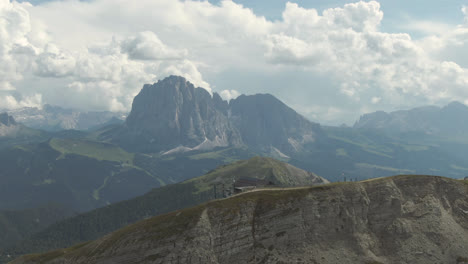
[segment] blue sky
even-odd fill
[[[0,54],[4,66],[0,68],[0,108],[15,108],[27,106],[38,106],[46,103],[91,110],[128,111],[134,96],[144,84],[154,82],[170,74],[182,75],[195,84],[229,99],[241,94],[271,93],[310,119],[325,124],[353,123],[362,114],[378,110],[390,111],[431,104],[440,106],[454,100],[468,103],[468,10],[462,10],[468,1],[389,0],[373,1],[327,1],[323,0],[295,1],[272,0],[268,1],[238,0],[233,2],[176,0],[135,0],[130,3],[124,0],[58,1],[31,0],[32,5],[19,4],[10,0],[0,0],[0,14],[10,19],[8,23],[0,23],[0,31],[8,35],[0,36],[0,49],[8,52]]]
[[[445,23],[458,24],[463,17],[459,10],[464,5],[468,5],[468,1],[458,0],[413,0],[409,1],[401,0],[381,0],[379,2],[385,12],[385,18],[382,25],[392,30],[394,24],[409,17],[415,19],[439,21]],[[271,20],[280,19],[282,12],[287,1],[281,0],[235,0],[233,1],[253,10],[256,14],[264,16]],[[296,1],[289,1],[296,3],[305,8],[314,8],[320,11],[329,8],[340,7],[347,3],[351,3],[356,1],[344,0],[300,0]],[[35,4],[39,4],[54,1],[52,0],[29,0],[28,2]],[[221,0],[210,0],[209,3],[218,4]]]

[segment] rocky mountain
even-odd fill
[[[387,113],[380,111],[364,115],[355,123],[354,128],[363,129],[377,129],[384,130],[391,133],[400,133],[417,132],[431,135],[457,137],[462,137],[468,134],[468,106],[458,102],[453,102],[443,107],[429,106],[416,108],[409,110],[404,110]]]
[[[171,76],[153,85],[145,85],[139,94],[135,97],[130,114],[114,139],[118,143],[128,149],[141,152],[172,152],[194,150],[203,150],[241,144],[240,136],[230,123],[226,114],[226,103],[216,94],[212,97],[205,89],[196,88],[182,77]]]
[[[270,94],[258,94],[250,96],[242,95],[235,99],[230,101],[230,118],[235,126],[240,132],[242,139],[245,144],[254,148],[262,149],[266,152],[270,151],[275,152],[295,153],[303,150],[304,144],[314,142],[321,134],[320,125],[309,121],[279,100]]]
[[[37,130],[29,128],[21,124],[17,123],[13,117],[5,112],[6,113],[0,113],[0,149],[3,148],[18,144],[25,144],[33,142],[37,142],[47,139],[48,134],[42,131]]]
[[[286,163],[269,158],[255,157],[248,160],[244,160],[221,166],[205,175],[188,180],[181,183],[169,185],[154,189],[145,195],[88,212],[55,224],[43,231],[29,237],[15,247],[3,250],[10,254],[15,255],[47,250],[69,246],[75,243],[92,240],[124,226],[149,217],[192,206],[214,199],[216,190],[218,198],[223,196],[223,193],[232,193],[233,181],[245,177],[265,180],[274,183],[276,187],[303,186],[318,185],[328,183],[327,180],[312,173],[297,168]]]
[[[0,137],[2,137],[11,136],[9,137],[15,136],[19,129],[19,127],[14,118],[6,113],[0,113]]]
[[[132,106],[132,110],[123,126],[104,133],[101,138],[110,140],[132,151],[150,153],[162,153],[166,154],[196,150],[209,150],[217,147],[238,146],[243,145],[269,153],[276,153],[280,156],[288,156],[282,152],[289,153],[299,150],[304,143],[314,142],[321,132],[318,124],[312,123],[271,95],[261,95],[242,96],[229,102],[223,101],[216,92],[212,96],[205,90],[201,88],[196,88],[182,77],[171,76],[152,85],[145,85],[141,91],[135,98]]]
[[[95,240],[44,254],[28,255],[11,262],[12,264],[25,263],[292,263],[392,263],[467,263],[468,257],[468,182],[433,176],[399,176],[354,183],[347,183],[301,188],[268,190],[245,193],[231,198],[214,201],[141,221]]]
[[[46,104],[41,108],[31,107],[27,107],[8,111],[8,114],[12,116],[20,123],[32,128],[50,131],[57,131],[70,129],[81,130],[85,130],[105,124],[111,119],[116,118],[120,120],[124,119],[126,115],[123,113],[116,113],[105,111],[101,112],[85,111],[74,110]]]

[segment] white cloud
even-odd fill
[[[385,16],[376,1],[350,3],[340,7],[327,9],[320,13],[316,10],[303,8],[293,3],[286,4],[281,20],[271,21],[232,1],[222,1],[217,6],[205,1],[157,0],[134,0],[130,8],[126,0],[56,1],[35,6],[0,0],[0,83],[0,98],[7,98],[10,106],[37,104],[40,100],[22,100],[11,92],[21,93],[22,98],[32,98],[39,93],[43,102],[90,109],[129,110],[134,95],[146,84],[172,74],[184,76],[196,85],[211,91],[210,84],[220,88],[223,98],[234,98],[240,93],[272,92],[281,99],[286,98],[293,103],[292,93],[303,103],[295,105],[299,111],[319,120],[337,120],[357,117],[363,109],[369,110],[434,103],[440,104],[453,100],[468,100],[468,46],[467,8],[463,8],[466,23],[455,27],[416,22],[408,27],[419,28],[427,37],[416,41],[408,34],[382,32],[380,25]],[[234,83],[229,87],[222,87],[215,82],[227,74]],[[282,89],[267,85],[269,79],[285,80]],[[250,79],[240,86],[237,75],[245,76]],[[307,107],[314,104],[315,114]],[[209,84],[206,76],[212,76]]]
[[[27,36],[30,30],[30,25],[29,14],[17,3],[11,3],[7,0],[0,0],[0,80],[3,84],[1,89],[6,90],[11,90],[13,86],[11,82],[21,79],[23,67],[19,62],[16,57],[20,57],[23,52],[30,46]]]
[[[177,60],[182,59],[187,56],[187,50],[178,50],[172,49],[166,46],[152,31],[148,31],[138,33],[136,36],[127,39],[122,42],[121,46],[123,52],[128,54],[131,59],[142,60]]]
[[[236,99],[241,94],[236,90],[223,90],[218,94],[225,100],[230,101],[232,99]]]
[[[0,109],[12,109],[24,107],[41,107],[42,105],[42,98],[40,94],[34,94],[32,96],[20,99],[18,99],[11,95],[7,95],[1,96],[0,94]]]
[[[371,102],[373,104],[378,104],[381,100],[383,98],[379,97],[372,97]]]
[[[36,57],[35,64],[35,74],[36,74],[42,77],[63,77],[68,76],[72,74],[75,68],[76,64],[76,59],[72,55],[65,52],[59,50],[58,47],[53,44],[49,43],[46,46],[43,52]]]
[[[468,8],[465,6],[463,6],[461,10],[464,15],[464,20],[465,24],[468,24]]]

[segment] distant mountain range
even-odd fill
[[[229,102],[225,101],[215,92],[212,96],[204,89],[195,87],[182,77],[171,76],[152,85],[145,85],[139,94],[135,97],[130,114],[124,124],[104,133],[101,138],[117,144],[130,151],[136,152],[168,154],[198,150],[205,151],[220,147],[237,147],[244,146],[267,153],[275,153],[286,158],[288,154],[300,151],[305,143],[314,142],[321,134],[320,125],[310,122],[273,96],[266,94],[260,94],[248,96],[243,95]]]
[[[465,138],[468,133],[468,106],[458,102],[453,102],[443,107],[429,106],[416,108],[409,110],[402,110],[388,113],[380,111],[364,115],[355,123],[354,128],[361,129],[376,129],[384,131],[388,133],[408,133],[415,132],[430,135],[446,137]]]
[[[468,259],[468,227],[467,208],[468,184],[464,182],[446,178],[426,176],[399,176],[356,183],[347,183],[301,188],[264,190],[242,194],[228,199],[218,200],[144,220],[92,241],[42,254],[28,255],[15,260],[11,264],[28,263],[236,263],[414,263],[466,263]]]
[[[0,210],[35,210],[53,202],[60,202],[67,210],[86,213],[49,227],[39,226],[29,229],[34,235],[15,248],[20,254],[31,250],[45,250],[91,239],[143,218],[198,204],[213,199],[213,183],[229,185],[234,177],[255,177],[275,181],[285,186],[306,185],[324,182],[321,177],[300,170],[312,171],[331,181],[355,181],[398,174],[441,175],[454,178],[462,178],[468,175],[468,142],[465,131],[466,106],[455,102],[443,108],[428,107],[388,114],[377,113],[366,115],[353,127],[329,127],[310,122],[273,96],[268,94],[242,95],[228,102],[215,93],[211,95],[204,89],[195,87],[182,77],[172,76],[151,85],[145,85],[133,102],[131,114],[122,122],[115,118],[103,124],[92,116],[89,121],[97,126],[84,130],[61,130],[61,125],[47,131],[28,127],[6,113],[0,116]],[[18,232],[22,228],[13,226],[9,220],[6,226],[13,237],[21,238],[29,234]],[[269,159],[257,158],[244,163],[232,163],[255,156],[273,157],[292,165],[288,165]]]
[[[121,122],[125,119],[126,115],[125,113],[117,113],[105,111],[101,112],[91,111],[83,111],[61,108],[63,107],[53,106],[47,104],[40,108],[32,107],[20,108],[18,109],[5,111],[18,122],[23,124],[28,127],[48,131],[56,131],[73,129],[76,130],[87,130],[109,124]]]
[[[312,171],[332,181],[348,179],[358,180],[404,173],[437,174],[460,179],[468,174],[468,147],[464,143],[429,139],[423,143],[420,136],[410,137],[399,134],[395,136],[382,133],[374,115],[364,116],[355,128],[323,127],[307,120],[273,96],[268,94],[242,95],[229,102],[223,100],[215,92],[212,96],[204,89],[195,87],[182,77],[172,76],[151,85],[145,85],[133,102],[132,110],[123,124],[118,122],[89,131],[66,130],[57,132],[48,132],[26,127],[7,114],[1,114],[0,130],[5,134],[0,137],[0,188],[5,188],[0,194],[0,209],[24,209],[37,207],[52,201],[59,201],[76,211],[85,211],[140,195],[153,188],[183,181],[203,174],[217,166],[257,155],[268,156],[286,161],[300,168]],[[463,127],[462,119],[466,106],[454,103],[444,108],[432,112],[450,113],[460,121],[452,126]]]

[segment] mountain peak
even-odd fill
[[[246,177],[270,181],[277,186],[302,186],[316,184],[322,184],[329,183],[327,180],[310,172],[300,169],[289,164],[272,158],[256,156],[246,160],[238,161],[228,165],[221,166],[204,176],[209,181],[224,180],[232,180],[230,179],[238,180]]]
[[[289,156],[285,153],[295,152],[305,143],[314,142],[320,130],[319,125],[310,122],[273,96],[269,94],[243,95],[228,102],[224,100],[215,92],[212,97],[204,88],[197,88],[183,77],[177,76],[170,76],[151,85],[147,83],[133,101],[132,109],[123,127],[115,135],[111,136],[115,142],[132,151],[169,154],[194,150],[205,150],[217,147],[237,146],[245,145],[268,152],[274,152],[281,156]]]
[[[443,110],[460,111],[468,111],[468,106],[460,102],[456,101],[453,101],[447,105],[444,108],[443,106]]]
[[[0,113],[0,124],[2,124],[6,126],[13,126],[17,125],[17,124],[13,117],[8,115],[6,112],[4,113]]]
[[[151,85],[146,84],[141,91],[135,98],[132,105],[132,109],[127,119],[119,140],[126,148],[146,152],[155,152],[170,153],[182,151],[208,149],[216,147],[224,147],[230,145],[239,145],[241,142],[236,132],[231,126],[226,115],[226,106],[220,98],[211,96],[204,88],[197,88],[183,77],[177,76],[170,76]]]

